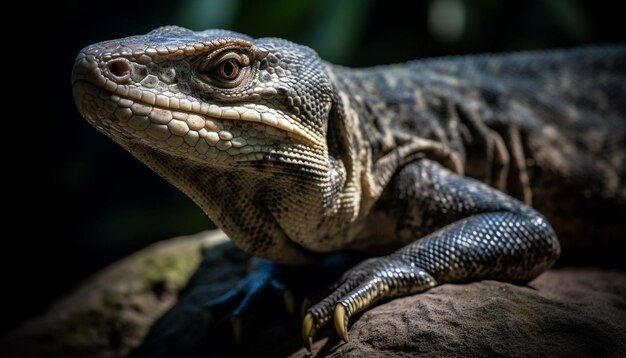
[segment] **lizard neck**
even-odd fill
[[[327,211],[319,208],[328,207],[333,200],[333,195],[327,191],[322,192],[318,189],[327,186],[330,179],[327,175],[316,175],[291,169],[283,172],[284,166],[276,166],[275,170],[267,167],[255,169],[251,167],[234,170],[228,168],[210,167],[191,161],[182,161],[177,157],[131,142],[119,142],[129,151],[153,170],[178,188],[190,198],[242,249],[256,256],[270,259],[283,264],[298,265],[308,264],[316,260],[319,255],[307,245],[307,239],[302,238],[307,231],[316,232],[312,228],[321,221]]]
[[[407,65],[398,65],[382,68],[355,70],[329,65],[329,71],[337,92],[344,117],[339,123],[346,127],[341,131],[347,142],[344,159],[359,184],[359,192],[361,201],[360,216],[364,217],[378,198],[396,170],[409,162],[422,158],[433,159],[457,173],[464,174],[464,146],[454,122],[447,123],[445,118],[427,106],[422,93],[414,88],[420,88],[418,79],[410,76],[412,72]],[[439,99],[434,97],[429,100]]]
[[[269,191],[282,188],[283,196],[273,195],[273,200],[266,200],[273,217],[280,223],[291,240],[313,252],[329,252],[354,247],[354,243],[365,224],[369,213],[398,168],[411,161],[423,157],[434,158],[458,172],[462,172],[462,165],[457,155],[442,143],[429,139],[403,133],[384,123],[383,113],[389,113],[374,91],[363,90],[368,85],[354,76],[354,71],[328,65],[328,73],[334,88],[333,106],[329,113],[327,133],[327,168],[323,176],[309,180],[282,178],[283,184],[277,185],[275,179]],[[289,192],[291,188],[297,188],[299,195],[283,195]],[[378,112],[371,107],[376,106]]]

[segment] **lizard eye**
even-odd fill
[[[232,59],[228,59],[218,64],[214,71],[214,74],[224,81],[230,81],[234,80],[238,77],[239,73],[239,69],[240,65],[236,61]]]
[[[228,89],[234,88],[238,86],[249,77],[251,71],[250,67],[251,59],[247,53],[235,51],[228,51],[208,57],[199,63],[198,72],[203,80],[213,86]]]

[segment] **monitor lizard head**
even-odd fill
[[[285,262],[304,262],[315,252],[330,251],[332,245],[322,243],[335,231],[348,225],[336,225],[343,220],[354,217],[359,203],[341,204],[342,193],[354,193],[351,166],[346,167],[346,136],[329,129],[329,123],[340,116],[341,106],[326,66],[311,48],[274,38],[254,39],[241,34],[222,30],[196,32],[168,25],[147,34],[98,43],[84,48],[77,57],[72,74],[73,91],[80,113],[95,127],[118,143],[189,196],[240,246],[254,254]]]

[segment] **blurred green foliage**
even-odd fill
[[[143,33],[162,25],[175,24],[197,30],[209,28],[226,28],[256,37],[268,36],[284,38],[313,47],[327,61],[350,66],[368,66],[425,57],[485,52],[496,52],[582,45],[590,43],[624,41],[623,14],[617,3],[586,1],[549,1],[437,0],[412,2],[363,0],[308,0],[292,1],[270,0],[217,0],[149,1],[130,0],[117,2],[87,1],[49,2],[49,13],[62,14],[54,18],[55,26],[47,29],[45,36],[47,67],[43,71],[47,87],[33,94],[46,93],[45,117],[41,118],[46,148],[50,148],[45,159],[37,163],[38,177],[42,176],[41,197],[24,215],[35,215],[38,225],[28,240],[14,240],[18,246],[9,252],[14,260],[35,264],[36,270],[15,275],[13,291],[22,293],[4,306],[18,317],[5,320],[6,328],[29,315],[37,314],[49,301],[97,269],[154,241],[213,227],[211,223],[193,203],[115,144],[92,128],[80,117],[73,103],[69,78],[74,58],[82,47],[97,41]],[[34,298],[35,304],[21,309],[14,309],[22,296]]]
[[[348,60],[361,39],[362,30],[369,16],[373,4],[373,0],[346,0],[342,1],[326,0],[285,1],[279,0],[256,1],[202,0],[186,0],[181,3],[178,21],[183,26],[196,30],[202,30],[208,28],[230,28],[257,37],[280,37],[308,45],[318,50],[321,56],[333,62],[344,62]]]

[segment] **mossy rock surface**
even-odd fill
[[[178,296],[200,264],[203,250],[227,242],[227,238],[218,230],[190,236],[176,238],[157,243],[111,265],[88,279],[71,293],[52,305],[45,316],[34,319],[3,338],[0,344],[2,356],[49,357],[100,357],[123,356],[139,345],[153,323],[178,301]]]

